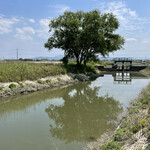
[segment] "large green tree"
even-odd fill
[[[51,20],[50,24],[49,24],[51,35],[47,42],[45,43],[45,47],[49,49],[50,50],[53,48],[59,48],[63,50],[66,57],[73,58],[77,59],[76,60],[78,65],[80,65],[83,61],[85,65],[87,61],[96,57],[97,54],[102,54],[100,55],[104,56],[108,55],[111,52],[121,49],[125,41],[124,38],[113,32],[119,27],[119,23],[116,17],[111,13],[105,13],[103,14],[97,10],[92,10],[94,11],[86,12],[80,11],[73,13],[75,12],[69,12],[71,11],[64,12],[64,14],[55,19]]]

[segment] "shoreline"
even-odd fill
[[[86,81],[90,81],[95,79],[100,75],[98,74],[90,74],[92,75],[84,74],[76,74],[71,73],[67,74],[54,76],[51,76],[39,79],[40,80],[35,80],[33,81],[29,80],[17,82],[12,82],[4,83],[0,82],[0,99],[6,97],[22,94],[25,94],[33,92],[39,91],[50,88],[58,87],[64,85],[66,85],[74,83]]]
[[[84,150],[106,150],[110,149],[121,150],[149,150],[150,148],[150,82],[147,87],[143,89],[139,95],[136,99],[132,100],[127,109],[125,116],[121,119],[119,124],[115,131],[109,132],[109,131],[103,135],[98,139],[94,142],[88,143],[86,147],[84,147]]]

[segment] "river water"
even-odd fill
[[[144,76],[140,74],[132,73],[115,73],[111,74],[107,73],[101,76],[94,81],[90,82],[85,82],[67,86],[55,89],[51,89],[43,91],[30,94],[6,98],[0,101],[0,150],[77,150],[81,149],[89,142],[94,140],[99,137],[108,130],[114,130],[119,118],[123,112],[127,107],[131,100],[137,97],[140,92],[142,88],[146,87],[150,80]]]

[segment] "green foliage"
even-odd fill
[[[132,127],[131,130],[133,133],[137,133],[141,128],[140,125],[136,125]]]
[[[103,145],[102,146],[100,149],[101,150],[121,150],[121,149],[120,145],[116,142],[111,141]]]
[[[115,133],[114,137],[114,141],[121,141],[121,138],[124,133],[124,130],[119,128]]]
[[[139,125],[143,128],[145,127],[147,123],[146,119],[141,120],[139,121]]]
[[[36,80],[40,78],[43,78],[49,76],[53,76],[63,74],[67,73],[66,72],[66,70],[63,64],[53,64],[41,63],[37,63],[19,62],[15,62],[12,61],[8,62],[0,62],[0,82],[15,82],[27,80]]]
[[[150,131],[148,131],[147,135],[148,133],[148,138],[150,141]]]
[[[45,82],[48,84],[50,84],[52,82],[49,78],[49,81],[48,78]]]
[[[105,13],[103,14],[97,10],[92,10],[94,11],[86,12],[80,11],[73,13],[75,12],[69,12],[71,11],[64,12],[64,14],[52,20],[51,21],[49,25],[50,29],[50,32],[52,32],[51,36],[45,44],[45,47],[49,49],[50,50],[53,48],[60,48],[64,50],[65,56],[71,58],[75,58],[78,65],[80,65],[83,61],[86,66],[87,61],[92,60],[96,60],[96,54],[100,54],[104,56],[108,55],[110,53],[122,48],[122,46],[125,42],[124,38],[119,35],[114,33],[119,26],[119,23],[116,17],[111,13]]]
[[[140,98],[140,102],[143,104],[141,105],[147,105],[148,104],[150,100],[149,96],[145,93],[143,93],[143,95],[141,99]]]
[[[133,114],[138,113],[138,108],[136,107],[132,107],[130,111],[129,110],[129,114]]]
[[[134,133],[128,130],[124,133],[129,137],[131,137],[133,134]]]
[[[65,67],[67,71],[67,73],[97,73],[96,70],[96,69],[93,65],[87,64],[87,66],[85,66],[82,64],[79,66],[75,65],[77,64],[72,63],[72,64],[65,65]]]
[[[62,79],[58,77],[57,80],[59,81],[63,80]]]
[[[4,89],[2,88],[4,87],[0,86],[0,90]]]
[[[41,78],[43,78],[49,76],[53,76],[68,73],[96,73],[96,70],[93,64],[88,63],[87,66],[82,65],[80,66],[76,66],[75,62],[72,62],[66,65],[62,64],[52,64],[36,63],[18,62],[0,62],[0,82],[17,82],[27,80],[38,80]]]
[[[120,126],[122,128],[126,128],[128,126],[128,122],[127,121],[123,121]]]
[[[146,150],[150,150],[150,144],[149,144],[146,149]]]
[[[13,83],[9,85],[9,88],[12,89],[16,87],[16,84]]]
[[[148,110],[148,114],[150,115],[150,107]]]
[[[42,84],[43,84],[43,81],[41,80],[37,80],[37,83]]]
[[[62,59],[63,64],[68,64],[68,57],[66,56],[65,55]]]
[[[17,83],[21,86],[19,87],[24,87],[23,83]]]

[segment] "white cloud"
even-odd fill
[[[101,3],[100,6],[100,10],[102,10],[102,12],[109,13],[111,12],[112,13],[118,18],[120,24],[120,28],[123,30],[130,31],[136,31],[141,30],[143,29],[145,24],[149,23],[148,20],[149,19],[144,18],[140,18],[137,14],[135,10],[131,10],[131,9],[127,7],[126,3],[121,1],[117,2],[119,1],[115,1],[113,2],[105,3]]]
[[[150,39],[146,39],[141,42],[145,44],[146,44],[150,43]]]
[[[29,19],[29,22],[34,23],[35,23],[35,20],[33,19]]]
[[[18,22],[19,22],[19,19],[18,19],[14,17],[9,19],[10,18],[5,18],[4,16],[0,15],[0,34],[6,34],[12,32],[12,25],[13,25]]]
[[[49,29],[48,24],[49,26],[50,20],[48,19],[40,19],[39,21],[40,25],[44,27],[45,30],[48,30]]]
[[[40,19],[39,22],[41,29],[37,31],[39,33],[38,36],[44,39],[48,39],[49,33],[48,35],[49,27],[50,19],[45,19],[47,18],[43,19]]]
[[[35,34],[35,30],[31,27],[25,27],[21,28],[16,28],[17,33],[13,36],[15,37],[22,40],[33,40],[32,36],[31,35]]]
[[[70,7],[66,5],[49,5],[49,7],[55,9],[56,13],[61,14],[65,12],[66,11],[70,10]]]
[[[126,41],[133,42],[138,41],[134,38],[127,38]]]
[[[24,33],[35,34],[35,30],[31,27],[23,27],[23,29]]]

